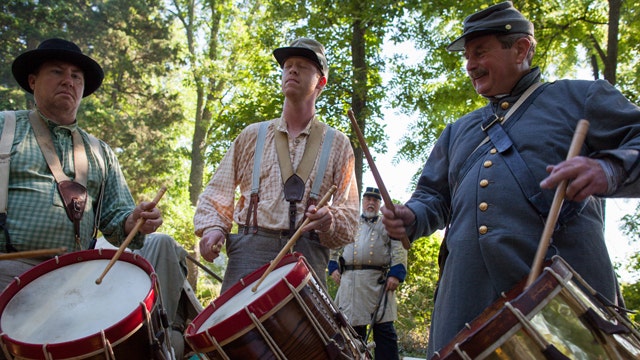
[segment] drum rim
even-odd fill
[[[52,258],[37,265],[18,277],[19,281],[14,280],[0,293],[0,319],[11,299],[23,288],[43,275],[66,266],[93,260],[111,260],[117,251],[112,249],[93,249],[69,253]],[[102,334],[98,332],[74,340],[62,342],[46,344],[46,350],[55,358],[71,358],[90,354],[102,349]],[[144,315],[139,305],[130,314],[103,330],[105,337],[113,347],[135,333],[146,320]],[[141,301],[146,309],[150,314],[158,300],[156,292],[157,281],[154,269],[148,261],[139,255],[128,252],[123,252],[117,261],[125,261],[138,267],[149,275],[151,284],[149,291]],[[14,339],[4,332],[0,320],[0,340],[12,354],[29,358],[43,358],[43,344],[28,343]]]
[[[434,355],[431,359],[446,359],[455,354],[457,348],[471,357],[475,357],[492,346],[508,332],[512,330],[519,322],[516,317],[503,305],[508,302],[527,316],[538,307],[543,300],[555,296],[563,285],[551,272],[552,271],[562,277],[566,283],[573,277],[573,272],[563,259],[558,256],[552,262],[529,287],[525,289],[527,277],[523,278],[520,282],[492,304],[473,320],[448,343]]]
[[[222,294],[206,307],[188,326],[184,334],[186,340],[196,349],[210,349],[216,345],[211,342],[210,337],[214,339],[221,346],[227,344],[256,326],[246,311],[238,311],[216,324],[206,329],[201,329],[202,326],[217,309],[232,299],[241,291],[253,285],[268,268],[269,264],[266,264],[245,277]],[[293,268],[281,279],[277,281],[269,290],[244,306],[259,319],[271,313],[286,300],[293,295],[286,282],[297,289],[308,282],[311,274],[303,256],[298,253],[286,254],[274,270],[290,264],[294,264]]]

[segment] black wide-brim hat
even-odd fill
[[[44,62],[57,60],[67,62],[77,66],[84,72],[84,88],[83,97],[90,95],[100,87],[104,78],[104,74],[103,70],[97,62],[91,58],[83,54],[79,47],[74,43],[69,41],[57,38],[54,38],[43,41],[36,49],[24,52],[15,59],[12,65],[12,72],[14,77],[20,86],[29,93],[33,93],[28,81],[28,76],[35,73]]]

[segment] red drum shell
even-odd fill
[[[367,349],[337,309],[302,256],[298,254],[290,254],[285,256],[253,293],[253,287],[269,267],[268,263],[242,279],[218,297],[197,316],[185,331],[185,340],[197,352],[202,353],[209,359],[241,358],[246,359],[265,359],[282,358],[312,360],[319,359],[367,359]]]
[[[19,277],[6,287],[0,296],[0,328],[1,340],[7,347],[11,354],[28,359],[45,359],[43,352],[43,344],[23,342],[10,337],[11,329],[2,328],[2,321],[8,304],[17,294],[31,283],[42,276],[75,264],[99,260],[105,260],[105,265],[99,273],[87,277],[88,284],[76,284],[80,286],[103,286],[95,284],[95,281],[115,254],[116,250],[97,249],[75,252],[56,257],[37,265]],[[120,262],[129,263],[144,271],[150,278],[151,285],[143,299],[139,299],[137,308],[120,320],[107,326],[102,330],[107,341],[113,346],[117,345],[137,331],[146,321],[145,312],[141,308],[142,304],[150,314],[157,300],[155,273],[150,263],[140,256],[125,252],[123,252],[110,271],[118,267]],[[69,341],[46,344],[46,351],[55,359],[78,358],[83,359],[88,354],[96,354],[104,352],[102,333],[97,332]],[[50,306],[50,299],[48,294],[42,294],[43,307]],[[113,278],[113,273],[107,273],[102,283],[119,280]],[[96,307],[95,312],[104,313],[110,310]],[[78,322],[86,321],[79,315]],[[111,299],[115,305],[119,299]],[[60,331],[64,332],[66,328],[62,327]],[[53,312],[57,309],[48,309]],[[88,299],[92,301],[97,299]]]
[[[199,349],[209,348],[213,346],[206,333],[215,338],[218,343],[223,344],[255,325],[246,311],[238,311],[211,327],[203,330],[202,325],[212,316],[215,311],[236,297],[241,291],[257,282],[267,269],[270,264],[266,264],[259,269],[242,279],[242,281],[235,284],[217,298],[198,315],[187,329],[185,333],[186,339]],[[288,281],[293,287],[297,287],[305,282],[310,275],[308,269],[302,260],[295,256],[287,255],[281,261],[273,270],[279,269],[286,265],[295,263],[292,269],[287,273],[283,279],[277,282],[265,293],[259,296],[248,304],[245,307],[259,319],[265,316],[291,295],[291,291],[284,280]],[[258,287],[258,291],[264,290]],[[265,286],[264,282],[261,286]]]

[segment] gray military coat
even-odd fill
[[[540,214],[520,189],[519,177],[513,174],[503,157],[490,142],[478,147],[487,135],[481,130],[481,122],[494,115],[504,116],[527,88],[540,80],[540,71],[536,68],[521,80],[511,95],[466,115],[445,129],[427,160],[415,192],[406,204],[416,215],[413,239],[433,233],[437,229],[449,226],[446,242],[448,255],[435,302],[427,357],[448,343],[458,331],[495,301],[501,292],[509,290],[529,273],[544,226],[545,214]],[[505,124],[507,132],[531,173],[536,185],[547,176],[545,166],[565,161],[578,120],[590,120],[590,128],[580,154],[586,156],[615,158],[622,164],[629,178],[614,196],[638,196],[638,151],[640,147],[640,109],[628,101],[606,81],[562,80],[543,85],[529,106],[522,106],[522,116],[509,118]],[[604,217],[602,199],[591,197],[581,204],[576,204],[577,215],[562,220],[554,233],[549,255],[559,254],[593,287],[612,302],[616,300],[617,283],[604,240]],[[541,191],[546,203],[551,204],[555,191]]]
[[[407,269],[407,251],[402,246],[401,242],[390,240],[379,217],[373,224],[360,218],[358,236],[353,243],[346,245],[343,249],[332,253],[332,259],[338,262],[337,257],[341,253],[346,266],[361,265],[379,266],[388,268],[401,264]],[[359,270],[347,270],[342,273],[340,284],[335,300],[336,304],[347,318],[352,326],[369,325],[372,320],[371,316],[375,309],[386,282],[380,284],[378,280],[385,274],[381,270],[361,269]],[[396,291],[386,293],[376,313],[375,322],[379,323],[397,320],[397,308]]]

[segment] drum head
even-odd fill
[[[103,330],[109,341],[114,344],[140,326],[144,320],[140,307],[144,305],[150,312],[155,302],[155,277],[150,277],[153,271],[151,265],[141,257],[128,253],[122,253],[119,259],[111,268],[99,285],[95,283],[105,269],[116,251],[100,249],[67,254],[50,260],[38,265],[10,284],[0,297],[0,329],[6,342],[15,344],[22,351],[32,345],[41,352],[43,343],[49,348],[54,348],[58,345],[64,348],[83,347],[82,343],[93,337],[100,337]]]
[[[254,315],[259,319],[278,309],[281,303],[293,295],[289,285],[295,288],[303,286],[309,281],[311,274],[303,259],[294,253],[284,257],[275,269],[268,274],[254,293],[252,288],[268,268],[269,263],[242,279],[217,298],[198,315],[185,331],[185,337],[199,348],[210,346],[207,333],[212,336],[221,344],[231,340],[254,326],[253,322],[248,313]]]

